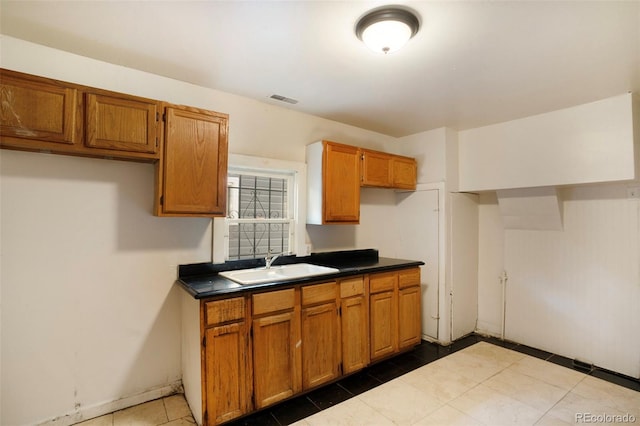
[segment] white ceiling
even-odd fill
[[[527,116],[610,97],[631,91],[640,92],[640,1],[506,1],[400,1],[396,2],[358,1],[16,1],[0,0],[0,33],[93,58],[256,99],[397,137],[445,126],[460,130]],[[373,54],[354,36],[355,21],[374,7],[396,3],[412,8],[420,17],[421,29],[404,49],[387,56]],[[299,100],[295,106],[268,99],[272,93]]]

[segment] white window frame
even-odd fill
[[[291,175],[291,185],[288,189],[288,199],[293,209],[293,224],[289,230],[291,234],[289,250],[293,254],[304,256],[309,254],[307,249],[305,220],[306,216],[306,164],[303,163],[235,154],[229,154],[228,163],[229,171],[256,175],[265,174],[282,173]],[[214,218],[213,223],[212,260],[215,264],[224,262],[228,254],[228,220],[224,218]]]

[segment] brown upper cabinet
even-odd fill
[[[167,105],[165,109],[164,128],[164,151],[160,161],[156,166],[156,196],[155,211],[157,216],[224,216],[226,212],[226,184],[228,153],[228,115],[211,111],[175,105]]]
[[[0,147],[63,154],[114,158],[144,161],[156,161],[159,157],[159,150],[158,114],[161,103],[155,100],[92,88],[60,81],[2,69],[0,73],[1,122],[0,137]]]
[[[80,144],[82,139],[81,94],[77,88],[58,81],[1,69],[0,74],[0,120],[1,124],[0,133],[0,143],[3,147],[39,150],[70,150],[76,145]]]
[[[399,189],[404,189],[415,190],[417,185],[417,163],[414,158],[399,156],[392,156],[392,182],[391,187]]]
[[[308,202],[307,217],[307,224],[358,224],[360,215],[360,155],[359,148],[329,141],[321,141],[307,146],[308,188],[307,198]]]
[[[413,158],[407,157],[365,149],[361,149],[362,155],[362,176],[361,185],[367,187],[375,187],[416,190],[417,181],[417,161]]]
[[[382,187],[391,187],[393,177],[392,174],[392,155],[385,153],[364,149],[361,149],[362,156],[361,154],[362,163],[361,174],[361,186]]]
[[[360,187],[374,187],[415,190],[417,182],[417,163],[415,159],[324,140],[307,145],[306,156],[308,179],[307,206],[307,224],[358,224],[360,216]]]
[[[86,110],[85,117],[85,124],[86,134],[85,143],[88,147],[127,152],[156,154],[159,149],[159,138],[157,127],[160,105],[157,101],[125,95],[105,92],[85,93]]]

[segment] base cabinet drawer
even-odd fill
[[[206,325],[213,325],[236,320],[242,320],[246,317],[245,308],[245,301],[244,297],[235,297],[237,298],[225,299],[205,303],[205,319]]]
[[[253,314],[254,316],[286,310],[290,310],[294,309],[295,303],[295,293],[294,289],[287,289],[257,294],[252,295],[253,305]]]
[[[397,288],[398,278],[398,272],[384,272],[386,273],[370,274],[369,279],[370,293],[372,294],[381,292],[386,291],[393,291]]]

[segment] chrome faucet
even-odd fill
[[[271,268],[272,264],[274,263],[276,259],[282,255],[286,255],[291,253],[289,252],[284,252],[273,255],[271,251],[269,251],[267,255],[265,257],[265,268],[267,269]]]

